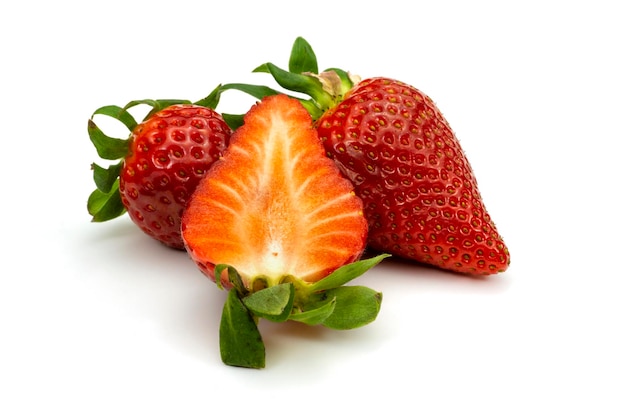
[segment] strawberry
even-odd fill
[[[374,78],[362,81],[349,91],[336,106],[326,111],[316,122],[319,135],[329,156],[336,160],[342,171],[356,186],[355,190],[365,203],[365,211],[370,227],[369,245],[376,249],[455,271],[476,274],[490,274],[505,271],[509,263],[508,251],[487,211],[479,193],[477,182],[468,160],[448,123],[429,97],[418,90],[404,83],[384,78]]]
[[[299,102],[284,95],[268,96],[246,114],[243,125],[232,135],[229,146],[222,158],[209,169],[191,197],[182,218],[182,236],[188,252],[202,272],[221,286],[230,289],[222,317],[220,336],[222,359],[226,364],[259,368],[264,366],[264,349],[256,325],[256,318],[261,317],[276,321],[294,320],[310,324],[322,324],[332,328],[354,328],[373,321],[380,304],[380,294],[364,287],[348,287],[343,284],[376,264],[381,258],[356,262],[366,246],[367,222],[363,215],[362,201],[355,195],[352,184],[342,176],[336,164],[326,156],[308,113]]]
[[[98,109],[94,114],[104,114],[122,121],[132,133],[128,139],[123,140],[105,136],[91,118],[88,127],[90,137],[102,158],[119,162],[106,169],[93,163],[94,177],[97,187],[88,199],[88,209],[95,222],[111,220],[127,211],[132,221],[151,237],[172,248],[185,249],[180,232],[180,221],[183,210],[190,196],[208,168],[221,156],[228,144],[232,131],[220,114],[208,107],[174,101],[142,101],[132,102],[124,108],[109,106]],[[138,124],[127,110],[137,104],[147,104],[154,107],[144,121]]]
[[[510,255],[483,203],[472,168],[451,127],[431,99],[419,90],[405,83],[382,77],[361,80],[337,68],[319,73],[314,52],[305,40],[299,37],[293,45],[288,72],[268,62],[254,71],[270,73],[283,88],[309,95],[310,99],[300,100],[311,114],[327,155],[335,161],[344,175],[353,182],[356,194],[364,201],[364,210],[369,226],[368,244],[372,248],[409,259],[462,273],[488,275],[506,271],[510,262]],[[268,92],[269,88],[237,84],[222,85],[221,90],[238,89],[258,97]]]

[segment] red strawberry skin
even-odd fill
[[[450,126],[431,99],[418,90],[406,84],[386,78],[370,78],[358,83],[338,105],[332,108],[316,121],[317,130],[329,157],[334,159],[342,171],[355,185],[355,192],[364,202],[364,212],[369,224],[369,246],[398,256],[463,273],[487,275],[505,271],[510,263],[509,252],[483,204],[472,168]]]
[[[131,136],[129,154],[124,160],[120,176],[120,193],[122,201],[132,221],[147,234],[166,245],[178,249],[185,249],[179,229],[181,217],[188,200],[205,173],[227,148],[232,131],[218,113],[209,108],[187,104],[176,104],[168,107],[156,113],[140,124],[134,129]]]
[[[351,182],[342,175],[335,163],[326,156],[308,113],[299,102],[284,95],[267,97],[246,113],[244,126],[236,130],[224,155],[207,173],[194,193],[183,215],[182,232],[189,253],[204,274],[215,281],[214,269],[216,264],[228,264],[236,269],[250,290],[258,280],[271,286],[290,276],[305,282],[314,282],[326,276],[336,269],[359,258],[366,245],[367,222],[363,215],[362,201],[356,196]],[[223,274],[222,281],[228,287]]]

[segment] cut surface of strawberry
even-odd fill
[[[292,276],[307,282],[319,280],[341,266],[357,259],[364,249],[368,224],[363,216],[362,201],[355,196],[352,184],[342,176],[334,163],[326,157],[308,114],[297,101],[278,95],[255,105],[246,117],[244,125],[232,136],[229,147],[222,159],[214,164],[197,188],[183,217],[182,232],[190,255],[212,279],[215,264],[227,264],[235,267],[250,290],[257,279],[267,286],[276,285],[286,277]]]

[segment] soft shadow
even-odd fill
[[[279,323],[273,323],[262,319],[259,326],[266,348],[266,366],[279,369],[292,367],[294,364],[298,366],[301,376],[311,376],[305,372],[308,371],[317,375],[326,370],[331,373],[330,363],[339,364],[342,358],[349,358],[359,353],[367,353],[384,344],[384,334],[380,332],[381,324],[377,325],[376,321],[366,326],[351,330],[335,330],[322,326],[310,326],[302,323],[290,321]]]
[[[512,282],[509,271],[502,273],[488,276],[464,274],[411,260],[393,256],[386,259],[367,273],[363,278],[370,282],[388,290],[400,287],[413,286],[421,291],[435,289],[439,291],[448,289],[453,290],[463,287],[478,289],[495,293],[505,291],[509,288]]]
[[[66,247],[68,255],[75,258],[72,263],[76,277],[102,295],[102,300],[119,306],[121,314],[129,314],[134,318],[150,320],[159,335],[168,346],[203,363],[221,362],[219,351],[219,325],[226,292],[219,289],[199,271],[186,252],[166,247],[143,233],[128,219],[123,218],[104,224],[94,224],[88,229],[81,229],[81,235]],[[300,368],[318,374],[328,369],[329,359],[340,360],[342,355],[349,356],[374,350],[384,344],[391,325],[395,325],[394,313],[385,310],[394,308],[394,302],[421,299],[433,292],[459,292],[495,294],[507,290],[512,281],[507,274],[491,276],[470,276],[395,257],[390,257],[351,283],[370,287],[383,293],[382,318],[386,317],[392,324],[388,326],[378,320],[367,326],[355,330],[337,331],[319,326],[309,326],[296,322],[274,323],[262,319],[259,326],[266,348],[266,364],[268,368],[287,369],[297,363]],[[364,257],[376,255],[370,251]]]
[[[165,343],[170,347],[200,361],[219,361],[218,334],[220,317],[226,293],[218,289],[214,283],[201,273],[186,251],[170,248],[153,239],[141,231],[127,218],[122,217],[102,224],[91,224],[88,229],[81,225],[80,233],[65,245],[66,256],[72,258],[68,263],[76,284],[88,287],[97,301],[105,302],[119,311],[119,317],[148,321]]]

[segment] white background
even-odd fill
[[[132,398],[285,397],[385,397],[393,395],[428,398],[626,397],[626,360],[624,227],[625,47],[624,11],[619,1],[399,2],[155,1],[70,2],[64,1],[5,2],[0,8],[0,115],[2,183],[0,261],[0,397]],[[339,332],[290,324],[260,324],[267,346],[267,369],[249,370],[224,366],[219,359],[217,332],[225,294],[200,274],[185,253],[165,249],[137,230],[127,216],[105,224],[91,224],[85,201],[92,189],[90,163],[98,159],[87,136],[86,122],[97,107],[146,98],[202,98],[219,83],[242,81],[270,84],[269,76],[252,75],[251,69],[268,60],[285,67],[293,40],[301,34],[314,46],[321,67],[339,66],[365,77],[383,75],[408,82],[431,95],[452,125],[475,170],[486,205],[510,249],[513,261],[507,273],[487,278],[471,278],[397,261],[385,262],[354,282],[383,291],[384,301],[378,320],[359,330]],[[251,104],[251,97],[226,93],[220,111],[239,112]]]

